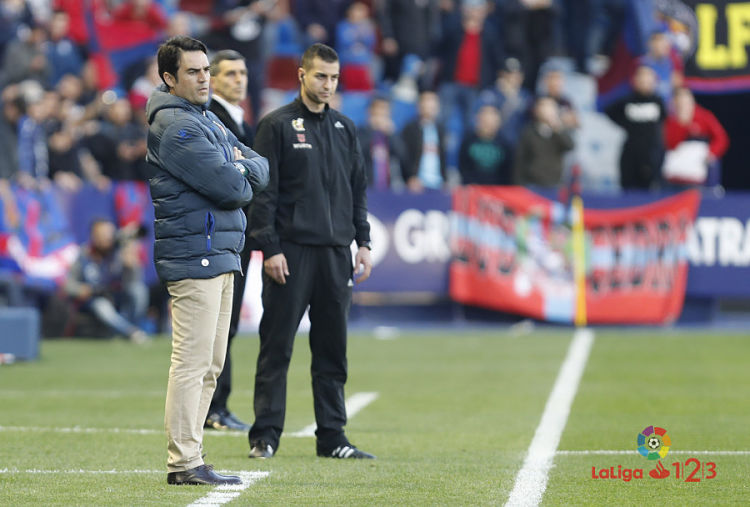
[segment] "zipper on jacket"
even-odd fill
[[[211,212],[207,212],[206,217],[205,227],[206,239],[206,250],[209,251],[211,250],[211,234],[213,233],[215,226],[215,222],[213,214]]]

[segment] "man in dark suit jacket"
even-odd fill
[[[209,108],[234,135],[246,146],[251,146],[253,142],[253,130],[244,120],[244,110],[240,104],[246,99],[248,78],[245,60],[241,54],[233,50],[224,50],[216,53],[210,64],[212,96]],[[242,275],[235,276],[232,312],[229,331],[229,339],[224,368],[218,379],[205,424],[208,428],[248,431],[250,427],[227,409],[227,400],[231,391],[231,342],[237,330],[251,251],[250,242],[246,240],[245,245],[240,254],[242,270]],[[243,210],[247,216],[247,207]]]
[[[438,117],[440,110],[440,103],[437,95],[434,91],[426,90],[420,93],[418,104],[418,117],[406,125],[401,132],[401,139],[405,147],[404,162],[402,166],[403,178],[409,191],[415,193],[421,193],[425,188],[434,189],[446,188],[448,181],[445,156],[444,129],[438,122]]]

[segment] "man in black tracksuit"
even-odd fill
[[[612,120],[626,131],[626,139],[621,151],[620,164],[620,187],[625,190],[636,189],[653,189],[659,182],[664,154],[663,124],[666,118],[666,108],[656,91],[657,77],[652,68],[642,64],[635,71],[633,78],[633,92],[608,108],[605,112]]]
[[[350,444],[343,431],[346,420],[344,387],[347,377],[346,338],[353,277],[359,282],[369,277],[371,268],[369,226],[367,221],[366,180],[363,158],[353,122],[327,105],[336,90],[339,73],[338,56],[334,50],[322,44],[314,44],[304,53],[298,75],[301,84],[300,95],[295,101],[269,114],[259,122],[254,148],[269,159],[269,186],[254,199],[250,213],[249,236],[255,247],[263,251],[264,261],[262,302],[264,309],[260,324],[260,348],[256,370],[254,404],[255,420],[249,433],[251,457],[269,458],[276,452],[284,425],[287,375],[295,333],[305,310],[309,304],[311,365],[318,455],[336,458],[374,458]],[[354,239],[358,246],[353,268],[350,245]]]

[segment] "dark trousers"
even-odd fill
[[[227,348],[225,361],[223,370],[218,378],[216,388],[209,409],[209,415],[214,413],[228,411],[227,403],[232,387],[232,372],[231,349],[233,338],[237,334],[243,297],[245,289],[247,272],[252,252],[251,243],[246,237],[245,245],[240,254],[242,271],[242,275],[235,273],[234,282],[234,289]]]
[[[651,147],[645,147],[641,145],[628,145],[627,143],[623,146],[620,161],[620,183],[622,189],[650,189],[652,185],[660,180],[660,169],[662,165],[664,156],[663,148],[659,146]]]
[[[309,344],[312,355],[311,373],[318,448],[326,451],[347,442],[343,428],[346,423],[344,387],[347,377],[346,343],[347,339],[347,318],[351,302],[352,257],[349,247],[304,246],[292,243],[283,243],[282,248],[288,264],[290,274],[285,285],[279,285],[264,273],[262,298],[264,310],[260,323],[260,349],[257,363],[254,398],[255,420],[249,434],[250,441],[264,440],[278,450],[279,440],[284,426],[288,367],[291,358],[295,333],[308,305],[310,322]]]

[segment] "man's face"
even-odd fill
[[[437,94],[433,92],[423,92],[419,98],[418,107],[419,115],[422,120],[431,121],[436,119],[440,112],[440,103]]]
[[[674,110],[678,120],[682,123],[689,123],[693,118],[695,106],[695,101],[691,93],[686,90],[681,90],[675,94],[673,99],[674,101]]]
[[[299,75],[301,82],[301,91],[309,101],[315,104],[328,104],[335,93],[337,88],[339,76],[339,61],[327,62],[317,57],[313,59],[310,69],[299,69]]]
[[[208,100],[209,96],[209,84],[210,80],[209,65],[206,54],[201,51],[183,51],[181,55],[180,61],[176,76],[166,73],[167,84],[171,87],[171,92],[175,95],[185,99],[194,104],[199,105],[205,104]]]
[[[637,69],[633,79],[633,86],[635,90],[643,94],[652,94],[656,88],[657,80],[655,72],[650,67],[642,66]]]
[[[93,227],[91,231],[91,236],[90,240],[92,245],[97,251],[106,252],[112,249],[114,245],[115,233],[115,227],[113,223],[109,222],[98,222]]]
[[[545,82],[547,89],[548,94],[556,97],[562,95],[563,90],[564,86],[564,77],[561,71],[549,71],[545,76]]]
[[[211,76],[211,85],[215,94],[226,100],[233,105],[237,105],[245,99],[247,92],[247,84],[248,80],[246,64],[243,60],[224,60],[219,63],[217,75]]]

